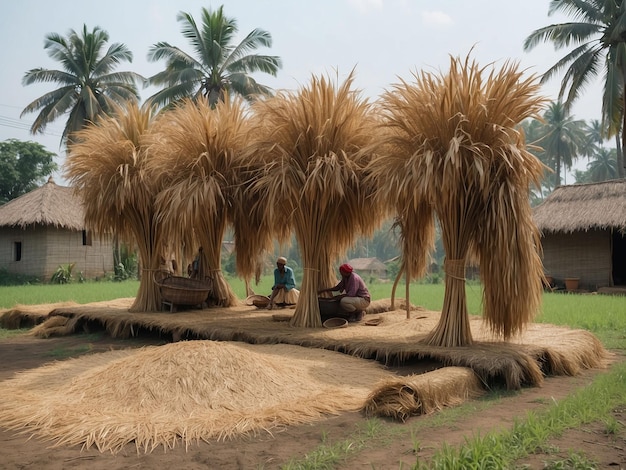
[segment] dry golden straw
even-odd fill
[[[385,379],[378,384],[367,399],[362,409],[367,416],[374,416],[391,417],[398,420],[403,421],[414,415],[428,414],[439,410],[447,406],[457,405],[471,398],[476,398],[485,392],[480,380],[471,369],[458,367],[447,367],[418,375]]]
[[[166,449],[181,443],[186,447],[198,441],[219,440],[319,419],[326,415],[358,410],[374,384],[390,374],[375,363],[329,351],[284,345],[252,345],[205,341],[189,341],[131,351],[118,351],[92,355],[53,364],[23,373],[0,384],[0,393],[7,398],[0,403],[0,421],[9,428],[20,429],[58,445],[96,446],[100,451],[120,452],[128,443],[134,443],[137,451],[150,452],[160,447]]]
[[[160,294],[153,281],[153,273],[159,269],[161,246],[160,232],[156,217],[155,199],[158,189],[153,180],[146,175],[146,164],[150,158],[146,150],[144,139],[152,123],[152,111],[148,108],[140,108],[133,101],[124,108],[118,108],[115,115],[105,118],[75,134],[75,142],[70,146],[66,162],[66,176],[82,199],[85,210],[85,224],[100,234],[111,234],[132,245],[137,245],[142,269],[142,273],[137,296],[130,310],[134,312],[153,311],[160,307]]]
[[[185,247],[187,256],[192,257],[200,246],[203,250],[200,268],[200,278],[211,278],[213,289],[211,296],[219,306],[229,307],[237,303],[236,296],[224,278],[221,269],[221,250],[225,232],[236,216],[241,217],[241,211],[235,212],[235,190],[242,184],[239,153],[246,143],[245,139],[247,122],[242,102],[238,99],[219,101],[213,109],[205,98],[194,101],[187,101],[162,114],[155,124],[150,137],[150,155],[149,174],[163,190],[159,193],[156,202],[166,239],[177,246]],[[250,231],[244,236],[254,236],[254,232]]]
[[[423,72],[414,75],[414,83],[402,81],[382,96],[381,108],[385,111],[384,124],[387,128],[377,143],[379,156],[371,163],[371,177],[379,182],[379,198],[396,201],[405,239],[421,241],[423,250],[428,249],[434,216],[439,220],[446,257],[446,287],[441,320],[425,341],[431,345],[460,346],[472,344],[466,303],[464,271],[466,263],[474,258],[478,261],[484,290],[484,318],[493,331],[507,339],[521,330],[533,317],[540,305],[542,272],[539,234],[534,224],[528,199],[530,184],[538,184],[544,168],[540,161],[526,150],[524,138],[517,127],[524,119],[538,115],[545,100],[538,95],[540,85],[535,77],[525,78],[516,65],[507,62],[498,70],[480,67],[468,59],[451,58],[449,72],[442,74]],[[409,276],[421,272],[425,257],[406,253],[404,263]]]
[[[336,85],[326,77],[312,77],[309,84],[296,92],[279,92],[275,97],[255,103],[253,107],[253,138],[246,154],[247,158],[257,162],[257,172],[250,189],[253,195],[249,197],[268,224],[276,228],[277,236],[284,241],[293,230],[299,245],[304,271],[301,287],[301,295],[291,322],[293,326],[320,327],[321,321],[317,299],[317,289],[337,284],[336,263],[359,235],[370,235],[382,221],[383,209],[372,197],[374,185],[365,182],[365,169],[370,157],[360,151],[371,142],[377,125],[367,100],[352,88],[354,78],[352,73],[342,84]]]

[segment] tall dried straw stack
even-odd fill
[[[481,68],[468,57],[464,60],[451,57],[449,71],[446,75],[423,72],[414,75],[414,84],[403,80],[382,95],[382,106],[386,109],[385,124],[389,129],[380,143],[388,147],[372,165],[371,174],[380,181],[381,191],[387,198],[413,205],[408,210],[420,220],[415,224],[421,231],[431,226],[434,213],[440,221],[446,260],[444,264],[446,289],[440,323],[426,339],[428,345],[459,346],[472,344],[465,295],[465,263],[474,257],[478,260],[484,289],[484,318],[492,330],[506,339],[520,330],[534,315],[540,306],[542,269],[539,253],[540,242],[528,200],[530,184],[538,184],[545,167],[526,150],[524,137],[516,126],[524,119],[538,115],[545,100],[538,96],[539,84],[535,77],[525,78],[515,63],[506,62],[500,70]]]
[[[146,164],[149,159],[144,140],[152,124],[153,113],[149,107],[140,107],[134,102],[130,102],[124,107],[118,107],[114,115],[105,118],[77,133],[74,143],[70,146],[65,165],[66,176],[83,201],[86,226],[100,233],[113,233],[121,240],[137,246],[143,270],[137,296],[129,311],[134,312],[154,311],[160,307],[160,295],[152,276],[160,267],[161,237],[156,215],[155,200],[158,188],[151,178],[146,177]]]
[[[365,168],[370,158],[360,151],[372,142],[376,123],[368,101],[352,88],[354,77],[352,72],[343,83],[336,85],[326,77],[312,77],[309,84],[296,92],[282,92],[269,99],[253,104],[254,117],[253,138],[247,156],[251,159],[258,159],[260,171],[251,189],[269,224],[281,231],[278,235],[282,241],[292,228],[300,247],[304,269],[300,298],[291,321],[293,326],[320,327],[321,323],[317,295],[318,288],[336,284],[336,269],[332,266],[359,235],[371,235],[382,220],[382,212],[370,196],[374,190],[365,183]]]
[[[203,256],[201,264],[205,276],[211,278],[213,287],[212,295],[220,306],[228,307],[237,304],[236,296],[224,278],[221,269],[221,248],[225,232],[233,218],[233,196],[235,189],[240,184],[239,153],[246,143],[245,136],[246,118],[241,99],[219,101],[213,109],[205,98],[194,101],[189,100],[163,113],[155,123],[151,136],[150,151],[152,157],[149,167],[151,176],[163,190],[158,195],[156,202],[166,238],[187,248],[189,255],[201,245]]]

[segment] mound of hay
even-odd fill
[[[48,317],[51,311],[58,308],[78,306],[77,302],[59,302],[59,303],[32,305],[25,305],[17,304],[12,308],[0,311],[0,327],[7,329],[16,329],[35,326],[45,321]]]
[[[368,416],[390,417],[403,422],[411,416],[430,413],[441,409],[446,406],[458,405],[470,398],[474,398],[483,394],[484,390],[478,377],[471,369],[458,367],[445,367],[427,373],[398,378],[384,379],[368,397],[362,411]]]
[[[324,415],[359,409],[375,383],[391,374],[375,363],[329,351],[286,345],[253,345],[205,341],[189,341],[137,350],[113,351],[55,363],[23,373],[0,384],[0,394],[7,399],[0,401],[0,422],[11,429],[20,429],[58,445],[96,446],[100,451],[119,452],[126,444],[134,442],[138,451],[150,452],[158,447],[172,448],[181,440],[187,448],[190,443],[230,437],[318,419]]]

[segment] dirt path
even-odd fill
[[[359,435],[367,434],[367,420],[358,413],[346,413],[315,424],[290,427],[276,432],[224,442],[200,443],[187,449],[177,448],[165,452],[159,449],[149,454],[138,454],[132,444],[116,455],[99,452],[95,449],[65,448],[50,448],[48,443],[0,429],[0,469],[74,469],[105,470],[175,468],[196,469],[275,469],[295,458],[301,458],[324,442],[328,444],[339,443]],[[419,459],[426,459],[444,442],[453,445],[462,443],[465,437],[511,426],[515,417],[524,416],[527,411],[540,409],[587,384],[601,371],[593,370],[576,377],[547,378],[542,388],[527,389],[487,403],[480,401],[472,402],[474,410],[448,424],[424,427],[411,434],[410,429],[428,418],[416,417],[403,424],[385,421],[373,433],[379,439],[368,439],[364,447],[339,466],[344,469],[387,469],[410,468]],[[48,339],[20,337],[0,341],[0,380],[10,378],[14,373],[39,366],[45,363],[87,353],[148,345],[162,344],[164,340],[157,338],[118,340],[99,335],[77,336]],[[528,468],[544,468],[544,462],[566,459],[570,450],[583,452],[598,463],[598,468],[626,469],[626,406],[614,411],[614,417],[623,424],[616,434],[607,434],[603,423],[597,423],[585,429],[573,431],[550,443],[551,453],[534,455],[519,464],[528,464]]]

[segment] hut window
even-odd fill
[[[92,244],[92,239],[91,232],[87,231],[88,230],[83,230],[82,233],[82,242],[83,246],[91,246]]]
[[[20,242],[14,242],[14,261],[21,261],[22,255],[22,243]]]

